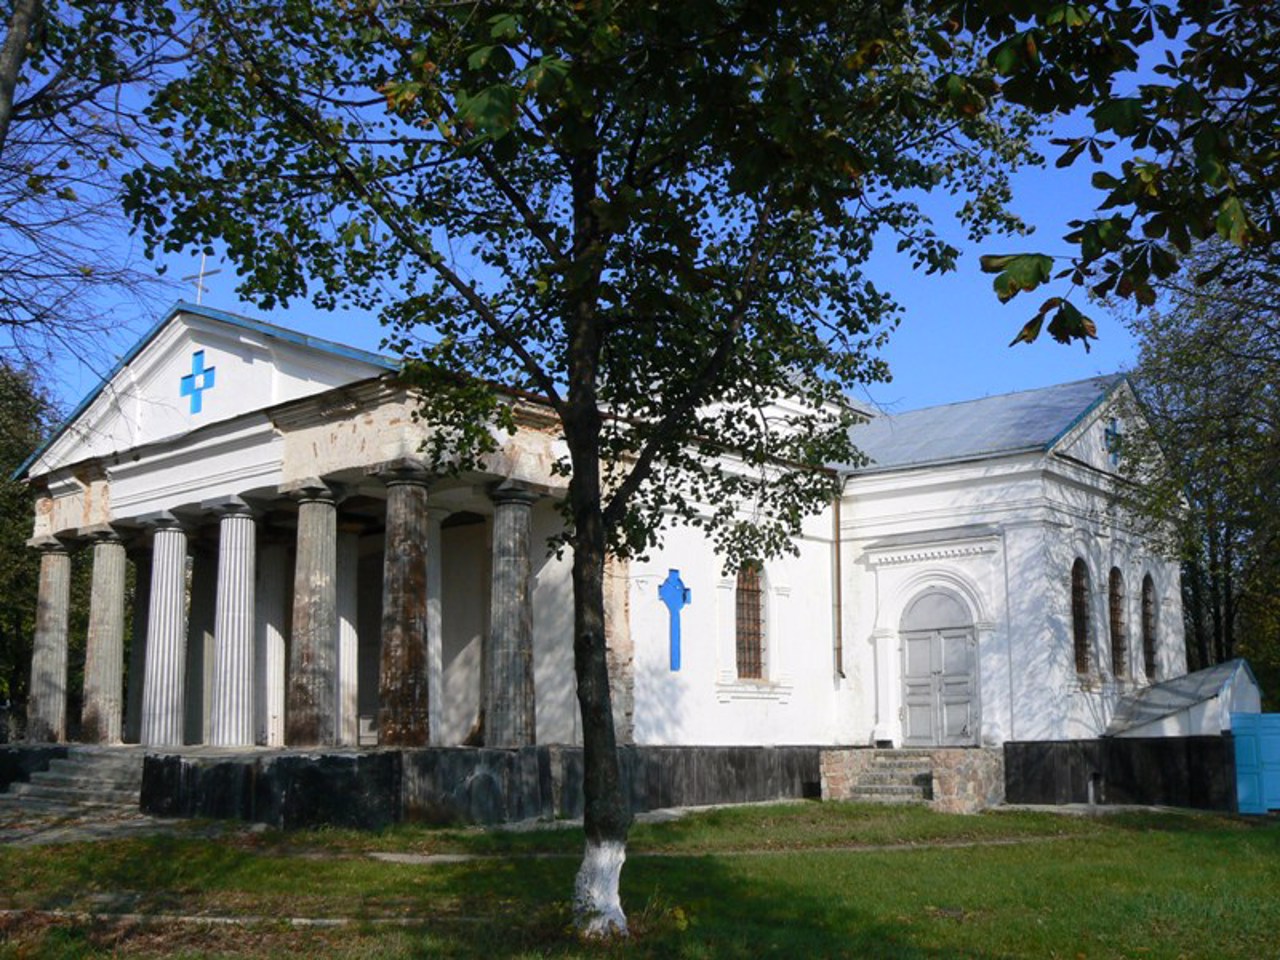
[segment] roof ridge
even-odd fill
[[[889,418],[916,413],[972,404],[1070,387],[1095,381],[1116,381],[1129,375],[1124,371],[1118,370],[1113,372],[1030,388],[1009,391],[939,404],[933,404],[893,413],[883,413],[882,417]]]

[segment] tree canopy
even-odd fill
[[[1166,290],[1169,308],[1139,315],[1133,325],[1141,350],[1134,381],[1144,402],[1146,429],[1126,443],[1128,469],[1144,481],[1133,489],[1133,508],[1172,535],[1170,546],[1183,561],[1183,594],[1189,658],[1199,668],[1237,656],[1247,656],[1261,676],[1264,691],[1275,692],[1268,679],[1280,680],[1280,385],[1280,285],[1256,280],[1248,287],[1216,280],[1198,288],[1191,278],[1218,260],[1221,251],[1207,250],[1185,265],[1186,282]]]
[[[1124,299],[1148,308],[1156,302],[1158,284],[1174,275],[1180,260],[1206,239],[1222,240],[1194,280],[1203,283],[1246,267],[1239,280],[1273,283],[1280,271],[1280,214],[1276,200],[1280,171],[1280,5],[1252,0],[1115,0],[1086,4],[1052,3],[1039,0],[984,0],[931,5],[948,24],[985,40],[985,63],[998,74],[1001,98],[1047,116],[1083,111],[1092,130],[1084,135],[1057,139],[1059,167],[1089,160],[1098,168],[1091,179],[1103,196],[1098,210],[1075,221],[1066,240],[1078,251],[1064,263],[1039,251],[983,257],[1001,301],[1054,281],[1060,292],[1044,301],[1013,342],[1035,340],[1048,320],[1047,332],[1062,343],[1096,337],[1096,325],[1070,298],[1078,293]]]
[[[37,592],[39,558],[25,545],[32,532],[34,495],[24,482],[12,479],[12,475],[44,438],[50,425],[51,407],[30,373],[0,360],[0,599],[0,701],[24,702],[29,676],[34,613],[33,600]]]
[[[162,0],[12,0],[0,7],[5,12],[0,50],[0,353],[14,360],[33,361],[60,350],[86,358],[101,355],[101,331],[120,322],[104,315],[116,301],[142,303],[155,274],[132,263],[120,239],[127,226],[121,214],[119,177],[148,135],[138,122],[141,99],[130,89],[157,77],[177,48],[166,39],[175,17]]]
[[[587,854],[578,884],[579,920],[591,931],[625,928],[616,890],[629,814],[619,783],[606,668],[602,581],[605,553],[623,557],[646,551],[669,520],[708,526],[733,565],[783,550],[803,518],[837,491],[826,463],[853,462],[845,388],[885,374],[872,350],[895,320],[893,300],[862,271],[874,244],[886,241],[927,272],[953,269],[957,252],[934,231],[918,200],[932,190],[962,195],[961,218],[974,238],[1021,227],[1006,210],[1009,171],[1027,156],[1027,114],[999,106],[992,71],[970,68],[975,54],[959,35],[945,38],[909,4],[869,2],[505,3],[198,2],[192,4],[207,24],[189,74],[159,93],[150,118],[166,132],[170,161],[143,166],[129,178],[129,203],[152,248],[177,249],[221,241],[241,272],[240,294],[267,306],[301,296],[378,311],[422,389],[422,413],[435,430],[426,455],[442,471],[466,469],[512,421],[512,395],[532,391],[557,414],[567,447],[566,543],[574,552],[575,662],[584,733]]]

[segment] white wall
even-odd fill
[[[640,744],[757,745],[831,743],[837,740],[833,651],[832,522],[829,508],[807,522],[798,554],[765,562],[765,679],[737,680],[736,669],[734,576],[723,571],[723,562],[700,532],[682,526],[667,531],[663,546],[647,561],[630,563],[630,630],[635,652],[635,741]],[[674,567],[693,595],[681,612],[682,651],[680,671],[670,670],[668,609],[659,599],[658,588]]]

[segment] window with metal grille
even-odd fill
[[[1109,581],[1109,604],[1112,673],[1115,678],[1127,677],[1128,672],[1128,646],[1125,586],[1122,572],[1117,568],[1113,567],[1110,572]]]
[[[1087,566],[1083,559],[1077,558],[1072,568],[1071,591],[1071,604],[1074,648],[1077,673],[1082,675],[1087,674],[1090,668],[1089,641],[1090,630],[1089,621],[1089,576]]]
[[[763,679],[764,639],[762,571],[759,562],[751,561],[744,564],[737,573],[736,590],[736,657],[737,675],[739,679]]]
[[[1148,682],[1156,682],[1156,657],[1157,605],[1153,580],[1149,574],[1144,577],[1142,588],[1142,637],[1145,675]]]

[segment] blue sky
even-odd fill
[[[1099,307],[1087,310],[1099,324],[1099,338],[1087,353],[1081,345],[1062,346],[1045,336],[1036,344],[1008,347],[1009,342],[1046,296],[1067,292],[1061,287],[1025,294],[1003,306],[991,290],[991,278],[979,271],[978,254],[1033,250],[1064,255],[1070,251],[1062,239],[1069,220],[1088,215],[1099,196],[1087,183],[1092,170],[1084,157],[1077,169],[1029,168],[1015,175],[1014,209],[1036,229],[1032,237],[991,238],[974,248],[944,213],[936,215],[940,230],[966,251],[954,273],[930,277],[912,270],[906,258],[893,254],[890,241],[869,266],[869,275],[881,287],[892,290],[903,307],[902,320],[883,353],[893,374],[893,382],[854,392],[888,412],[904,410],[1026,389],[1127,369],[1134,361],[1135,345],[1122,321]],[[303,301],[267,313],[236,297],[234,265],[209,258],[203,302],[209,306],[262,319],[369,350],[378,350],[382,332],[374,317],[359,314],[319,312]],[[131,316],[137,309],[125,308],[112,342],[104,345],[104,357],[89,367],[71,358],[60,364],[51,387],[64,405],[70,407],[95,386],[102,367],[131,347],[134,338],[151,326],[155,316]],[[179,280],[200,270],[200,254],[167,255],[169,285],[156,302],[161,312],[166,301],[195,300],[195,282]],[[1051,160],[1057,148],[1046,147]]]

